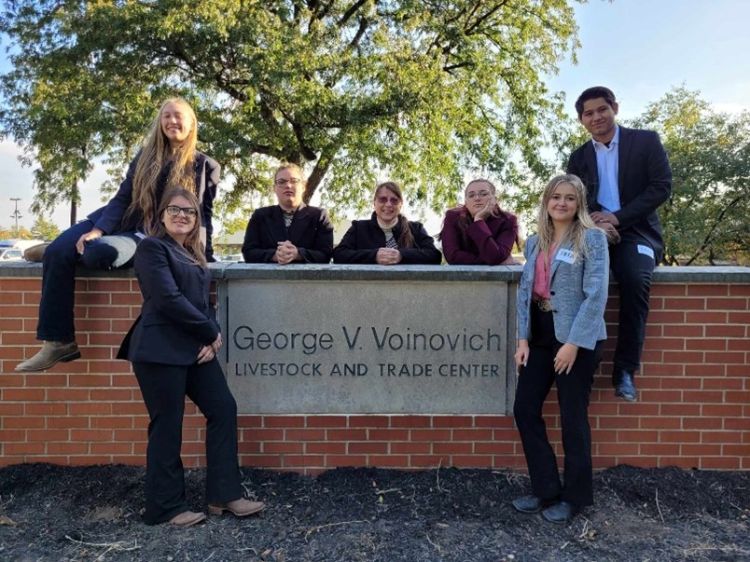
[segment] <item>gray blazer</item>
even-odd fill
[[[608,295],[609,271],[609,257],[607,241],[604,232],[599,229],[590,229],[586,231],[585,240],[589,249],[588,256],[571,256],[571,245],[567,243],[557,250],[552,262],[551,281],[551,302],[553,310],[553,320],[556,339],[563,343],[570,343],[586,349],[594,349],[597,341],[606,339],[606,329],[604,319],[604,313]],[[526,261],[517,293],[517,330],[519,339],[530,339],[530,311],[537,253],[537,235],[533,235],[527,240],[525,251]]]

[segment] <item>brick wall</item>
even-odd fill
[[[607,375],[597,375],[590,407],[595,468],[625,463],[647,467],[672,465],[710,469],[750,469],[750,283],[657,282],[652,291],[650,319],[642,373],[638,379],[639,403],[631,404],[614,399]],[[76,325],[84,359],[58,366],[46,373],[15,374],[15,365],[38,350],[35,334],[40,277],[0,277],[0,465],[28,462],[49,462],[69,465],[107,463],[143,464],[145,460],[147,415],[128,362],[113,359],[118,346],[141,306],[136,280],[123,276],[77,280]],[[309,415],[239,416],[241,465],[314,473],[337,466],[362,465],[401,468],[443,467],[525,468],[521,445],[511,417],[497,416]],[[185,420],[183,454],[187,467],[204,464],[204,426],[202,417],[190,403]],[[546,407],[548,427],[557,448],[561,453],[559,425],[553,393]],[[607,313],[611,321],[618,299],[614,290]],[[601,373],[609,373],[612,337]],[[617,327],[608,325],[612,336]]]

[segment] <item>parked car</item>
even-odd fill
[[[15,261],[23,261],[23,251],[18,248],[0,248],[0,262]]]

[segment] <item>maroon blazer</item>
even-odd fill
[[[441,233],[442,249],[448,263],[454,265],[499,265],[510,256],[513,245],[517,241],[518,229],[516,217],[512,214],[501,211],[500,216],[496,217],[492,216],[482,221],[471,222],[463,233],[459,224],[459,218],[469,212],[461,206],[456,208],[448,210],[445,216]]]

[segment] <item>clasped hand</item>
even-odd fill
[[[200,364],[208,362],[214,359],[222,346],[223,342],[221,334],[219,333],[216,339],[211,344],[203,346],[199,351],[197,363]]]
[[[102,237],[104,232],[100,229],[95,227],[92,230],[80,236],[76,243],[76,249],[79,254],[83,254],[85,247],[85,243]]]
[[[591,217],[595,224],[604,231],[610,244],[617,244],[621,238],[617,228],[619,225],[619,221],[615,215],[611,213],[602,211],[596,211],[591,213]]]
[[[376,263],[383,265],[394,265],[400,263],[402,258],[401,254],[399,250],[394,248],[379,248],[376,255]]]
[[[272,259],[274,261],[281,265],[285,265],[291,263],[300,259],[300,254],[298,248],[288,240],[278,242],[276,251]]]

